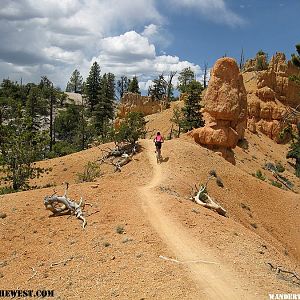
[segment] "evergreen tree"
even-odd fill
[[[92,128],[88,123],[85,111],[83,105],[77,105],[74,103],[70,103],[72,104],[68,104],[65,110],[61,110],[55,120],[56,138],[56,142],[54,148],[53,148],[56,155],[61,156],[72,153],[76,151],[83,150],[87,148],[89,142],[91,142],[92,134]]]
[[[293,134],[292,137],[292,142],[290,146],[289,150],[286,156],[287,158],[291,158],[296,160],[295,169],[295,173],[297,177],[300,177],[300,121],[297,125],[297,134]]]
[[[142,137],[145,138],[146,130],[146,122],[142,113],[140,112],[131,112],[126,115],[124,120],[122,121],[118,130],[116,134],[115,135],[115,140],[118,142],[125,141],[134,144],[138,139]]]
[[[193,129],[194,128],[204,127],[204,122],[202,118],[200,99],[201,101],[201,93],[203,89],[201,83],[195,80],[193,80],[186,86],[185,90],[188,95],[185,101],[185,105],[182,109],[183,113],[182,127],[185,132]]]
[[[297,134],[295,134],[291,132],[292,137],[292,141],[288,152],[286,158],[291,158],[296,160],[295,169],[295,173],[297,177],[300,177],[300,122],[298,122],[297,125]],[[300,44],[296,45],[297,54],[292,54],[292,62],[296,67],[300,68]],[[298,76],[292,76],[292,80],[299,84],[300,82],[300,77]]]
[[[169,120],[178,128],[174,130],[176,137],[180,137],[181,132],[183,124],[183,110],[181,109],[176,105],[173,109],[173,114],[171,119]],[[173,129],[173,126],[172,127]]]
[[[170,101],[171,101],[175,98],[173,97],[174,87],[172,83],[173,79],[177,72],[175,71],[171,71],[168,77],[168,78],[167,82],[165,79],[166,85],[166,96],[167,100],[168,104],[167,102],[167,107],[171,106],[170,105]]]
[[[42,76],[39,86],[41,90],[42,96],[46,100],[48,104],[49,126],[49,138],[50,136],[49,145],[49,149],[51,153],[52,149],[52,148],[55,141],[54,126],[54,117],[53,119],[54,114],[55,106],[57,102],[57,98],[56,97],[57,92],[53,87],[53,83],[46,77],[48,76]]]
[[[297,54],[292,54],[292,63],[296,66],[300,68],[300,44],[297,44],[296,47]]]
[[[42,96],[42,94],[41,90],[38,86],[34,85],[30,85],[30,87],[28,95],[26,98],[26,104],[25,108],[27,117],[28,115],[29,126],[30,130],[35,131],[37,131],[41,129],[42,123],[41,117],[47,115],[47,104],[45,100]]]
[[[168,85],[162,73],[159,77],[153,80],[153,85],[149,87],[148,91],[148,95],[152,97],[152,99],[158,100],[162,100],[163,97],[167,95],[167,91]]]
[[[128,88],[128,92],[134,93],[141,94],[140,89],[139,91],[139,86],[137,77],[135,76],[131,79],[133,80],[130,80]]]
[[[16,116],[5,124],[0,124],[1,137],[0,150],[0,161],[1,173],[6,174],[2,179],[6,181],[10,181],[12,185],[12,189],[16,191],[22,189],[27,189],[29,186],[29,179],[38,177],[44,170],[33,165],[34,162],[43,158],[47,141],[46,135],[41,131],[31,131],[30,129],[31,123],[26,116],[21,106],[19,106]]]
[[[111,121],[113,120],[114,116],[114,112],[115,90],[115,77],[113,73],[103,74],[103,76],[101,79],[101,89],[100,98],[98,103],[95,108],[94,115],[94,125],[97,132],[100,137],[101,137],[102,141],[106,141],[108,137],[108,134],[110,130]]]
[[[188,68],[184,68],[179,74],[178,80],[179,82],[178,87],[177,87],[180,92],[183,93],[187,92],[187,88],[190,83],[194,80],[195,80],[195,74],[190,67],[186,67]]]
[[[128,91],[129,89],[130,81],[127,77],[123,75],[117,82],[117,91],[119,95],[119,99],[121,99],[123,97],[124,93]]]
[[[68,83],[67,82],[66,92],[68,92],[81,93],[82,91],[83,78],[82,77],[77,69],[75,69],[72,74]]]
[[[101,81],[100,71],[101,72],[99,64],[96,62],[94,62],[90,70],[89,75],[86,80],[85,89],[85,93],[87,97],[89,105],[90,105],[91,111],[95,111],[94,110],[95,105],[99,102],[100,95]]]

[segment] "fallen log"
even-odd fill
[[[75,203],[77,202],[67,197],[67,193],[69,184],[67,182],[66,185],[65,192],[63,196],[59,196],[54,193],[54,194],[50,196],[46,196],[44,199],[44,204],[46,208],[52,212],[54,216],[57,216],[67,214],[74,215],[83,222],[82,226],[84,229],[87,224],[87,222],[84,216],[83,211],[85,204],[82,197],[80,199],[79,203]]]
[[[210,180],[214,178],[218,179],[218,178],[215,171],[211,171],[205,185],[201,185],[198,190],[199,191],[194,192],[190,199],[191,200],[200,205],[209,209],[215,210],[218,213],[223,216],[226,216],[227,211],[220,205],[216,202],[216,200],[211,197],[207,192],[207,186]]]

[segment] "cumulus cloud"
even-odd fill
[[[175,9],[186,9],[186,10],[200,13],[201,15],[217,23],[224,23],[230,26],[242,25],[246,22],[239,16],[227,7],[225,0],[167,0]]]
[[[148,23],[162,24],[164,19],[155,7],[155,0],[35,0],[1,0],[0,15],[0,67],[0,77],[18,79],[22,76],[24,81],[38,81],[43,73],[45,66],[52,66],[53,72],[47,75],[56,83],[64,86],[74,68],[85,68],[92,57],[96,55],[102,47],[103,38],[127,31],[136,26],[142,27]]]
[[[93,61],[98,61],[101,66],[103,72],[112,72],[117,76],[126,75],[130,77],[134,76],[138,76],[140,83],[140,88],[143,90],[147,90],[154,77],[160,74],[167,74],[172,71],[180,72],[183,68],[190,67],[195,71],[195,73],[200,75],[201,71],[199,66],[187,61],[181,61],[179,57],[163,54],[165,55],[157,55],[155,45],[150,43],[149,39],[145,35],[145,31],[149,31],[150,28],[153,33],[154,26],[146,26],[145,30],[141,33],[130,31],[118,36],[111,37],[102,39],[100,52],[98,56],[93,57],[89,65],[91,65]]]
[[[158,0],[1,0],[0,15],[0,78],[10,78],[18,81],[22,76],[23,81],[39,81],[42,75],[46,75],[57,85],[64,87],[72,72],[76,67],[85,78],[94,60],[98,61],[102,69],[102,73],[111,72],[118,76],[124,75],[130,76],[138,75],[141,86],[146,91],[154,76],[162,73],[166,74],[171,71],[180,71],[186,67],[191,67],[197,74],[201,74],[200,67],[192,63],[168,54],[162,50],[168,46],[172,40],[165,27],[167,21],[157,9]],[[221,0],[180,0],[169,0],[177,7],[181,7],[200,10],[202,12],[216,11],[225,12],[230,16],[230,11]],[[213,9],[206,5],[206,2],[213,4]]]

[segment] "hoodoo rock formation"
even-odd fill
[[[248,129],[253,132],[258,130],[277,142],[281,142],[279,134],[285,126],[282,121],[284,115],[285,115],[287,106],[295,107],[300,104],[300,87],[290,77],[294,75],[300,76],[300,70],[293,66],[291,62],[287,62],[284,53],[276,53],[271,59],[269,64],[267,70],[256,72],[245,72],[243,75],[248,96]]]
[[[247,98],[242,76],[239,71],[239,68],[235,60],[231,58],[220,58],[215,64],[212,70],[209,84],[204,97],[204,105],[203,116],[205,120],[205,127],[192,130],[191,134],[196,142],[209,148],[217,152],[230,162],[235,163],[234,156],[232,149],[236,147],[238,141],[244,137],[244,132],[247,125]]]
[[[162,101],[153,100],[150,96],[142,96],[138,94],[134,93],[129,93],[129,92],[124,94],[120,102],[120,104],[118,110],[118,115],[117,113],[118,118],[123,118],[130,112],[142,112],[145,116],[148,115],[162,111],[164,107],[164,102]]]

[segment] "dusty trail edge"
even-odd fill
[[[142,142],[144,149],[147,152],[149,161],[153,168],[153,179],[146,185],[138,188],[142,202],[143,209],[148,219],[153,227],[168,247],[174,254],[174,258],[185,263],[183,264],[187,273],[199,288],[199,293],[207,299],[242,299],[246,296],[249,300],[249,294],[243,292],[239,284],[241,278],[237,278],[236,274],[232,274],[220,260],[212,255],[210,250],[201,245],[201,241],[195,239],[189,233],[179,222],[171,216],[168,216],[163,210],[161,202],[163,202],[163,195],[158,193],[155,189],[161,183],[164,178],[163,169],[164,164],[160,165],[157,164],[152,141],[146,140]],[[213,262],[216,264],[210,264],[201,262],[197,263],[197,260]],[[177,262],[168,261],[172,264]]]

